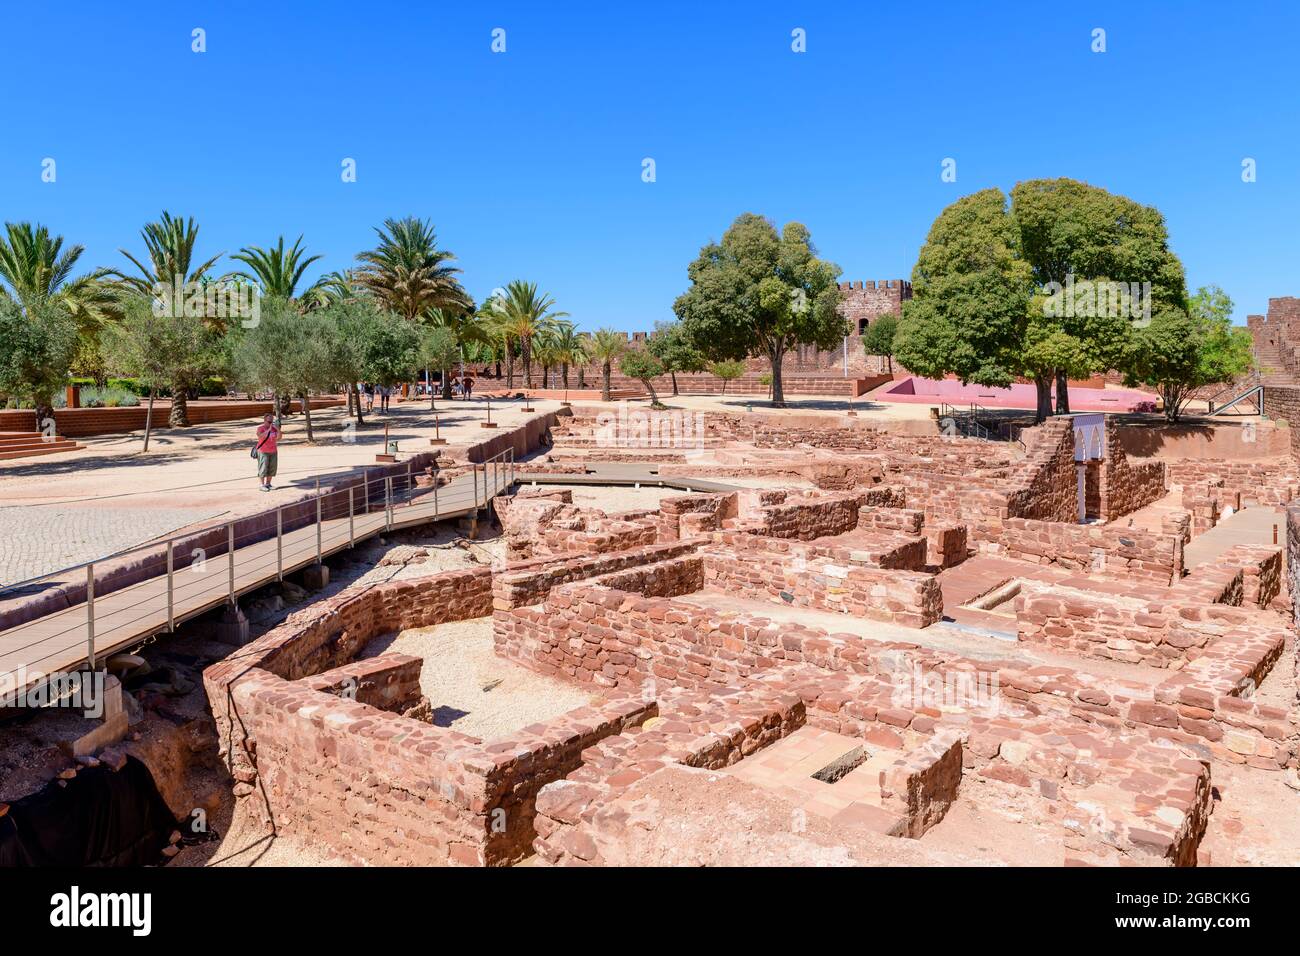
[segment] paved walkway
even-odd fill
[[[1184,549],[1185,567],[1190,570],[1203,563],[1215,560],[1232,547],[1239,544],[1266,545],[1277,544],[1285,548],[1286,518],[1284,510],[1273,506],[1253,505],[1235,513],[1208,531],[1193,538]],[[1276,527],[1276,540],[1273,534]]]
[[[149,452],[142,452],[142,432],[84,439],[86,451],[0,463],[0,587],[129,548],[217,516],[223,520],[248,515],[313,495],[317,478],[373,466],[386,434],[399,443],[399,462],[412,452],[428,451],[436,420],[426,399],[394,404],[387,416],[371,412],[359,430],[342,407],[314,410],[315,444],[306,443],[302,415],[286,418],[274,493],[261,494],[249,454],[257,420],[244,420],[154,432]],[[522,413],[523,402],[491,402],[490,417],[501,426],[496,432],[481,428],[490,411],[487,401],[438,402],[437,425],[450,446],[477,443],[559,406],[554,402],[535,402],[535,412]]]
[[[0,507],[0,583],[0,588],[79,564],[137,545],[222,514],[221,510],[208,507],[185,508],[157,507],[116,507],[93,504],[43,507]]]
[[[265,539],[236,545],[232,558],[225,553],[192,561],[190,555],[178,556],[181,565],[173,575],[162,574],[0,632],[0,705],[16,690],[38,684],[47,674],[74,670],[174,626],[327,556],[352,546],[355,541],[381,533],[390,528],[407,527],[468,514],[479,510],[490,496],[509,488],[508,469],[486,468],[461,475],[434,493],[430,490],[386,512],[383,508],[332,518]],[[158,547],[155,557],[165,561],[165,546]]]

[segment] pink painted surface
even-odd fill
[[[875,392],[872,397],[885,402],[975,404],[991,408],[1013,408],[1034,409],[1037,403],[1035,386],[1028,384],[1016,384],[1006,388],[992,388],[973,384],[965,385],[955,379],[935,380],[915,376],[903,379]],[[1071,411],[1116,411],[1155,410],[1158,398],[1153,394],[1134,389],[1100,389],[1072,387],[1068,390]]]

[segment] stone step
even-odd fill
[[[39,441],[29,446],[23,447],[0,447],[0,460],[9,460],[82,450],[86,446],[65,439],[56,441]]]

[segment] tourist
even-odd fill
[[[366,412],[369,413],[373,411],[374,401],[374,384],[367,382],[364,386],[366,405]]]
[[[381,402],[381,412],[388,414],[390,397],[392,393],[391,387],[384,385],[379,387]]]
[[[271,413],[267,413],[256,432],[257,442],[253,454],[257,461],[257,472],[262,491],[267,492],[272,491],[271,480],[277,474],[278,455],[278,441],[281,434],[281,424]]]
[[[464,380],[462,386],[466,400],[472,399],[472,390],[474,383],[472,376],[467,375]]]
[[[462,393],[462,386],[460,376],[454,376],[451,383],[452,397],[454,398],[459,397]]]

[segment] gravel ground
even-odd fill
[[[597,696],[569,684],[537,673],[493,654],[492,619],[487,617],[405,631],[371,641],[358,657],[365,658],[388,652],[403,653],[424,658],[420,687],[434,707],[434,723],[485,740],[499,738],[535,722],[545,721],[597,700]]]

